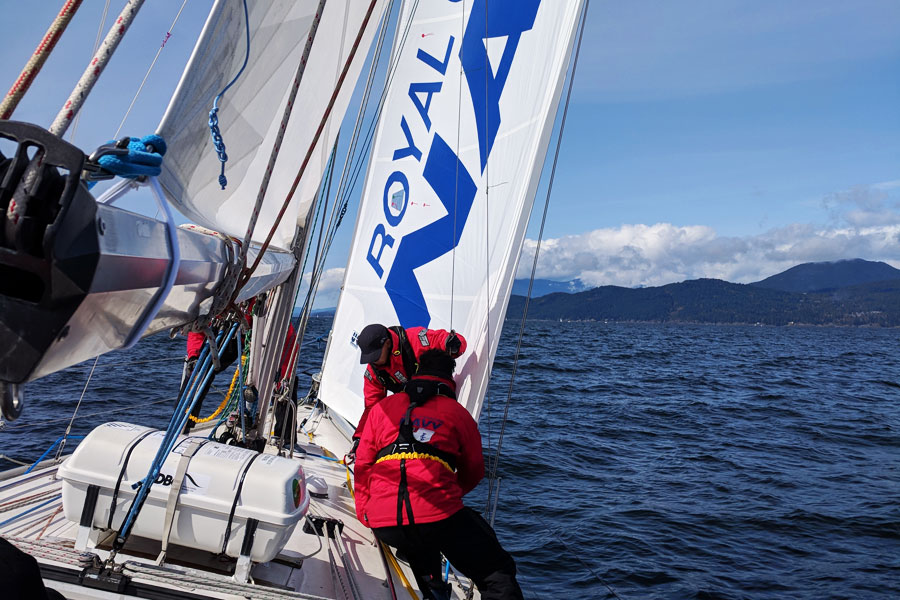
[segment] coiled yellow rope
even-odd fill
[[[241,370],[245,367],[248,356],[244,355],[241,360],[241,365],[235,371],[228,391],[225,396],[225,397],[213,414],[201,419],[189,414],[189,419],[195,423],[199,424],[208,422],[219,416],[227,405],[236,385]]]

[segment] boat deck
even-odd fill
[[[129,580],[123,591],[108,591],[79,583],[83,568],[92,562],[103,562],[109,557],[114,531],[92,530],[85,553],[75,549],[80,526],[64,517],[62,499],[62,481],[58,476],[59,465],[67,459],[44,461],[27,474],[24,467],[0,473],[0,535],[38,560],[45,583],[71,600],[93,599],[157,598],[161,599],[314,598],[366,599],[419,598],[409,566],[395,559],[389,548],[382,549],[369,530],[356,519],[348,469],[324,448],[344,450],[350,445],[345,436],[327,414],[313,412],[312,407],[300,407],[298,420],[309,423],[300,433],[293,460],[300,461],[308,481],[318,476],[327,484],[327,498],[311,496],[306,520],[298,524],[283,550],[270,562],[252,565],[248,582],[237,581],[233,576],[237,561],[208,552],[170,545],[163,564],[157,564],[161,542],[133,536],[115,558],[116,566]],[[311,524],[319,517],[340,521],[335,538],[317,534]],[[477,591],[473,594],[451,573],[454,598],[478,598]]]

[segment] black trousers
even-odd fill
[[[12,544],[4,539],[0,538],[0,586],[3,598],[22,600],[66,600],[60,592],[44,586],[36,559],[20,550]]]
[[[483,600],[523,600],[523,594],[516,580],[516,567],[512,556],[503,549],[490,525],[475,510],[465,507],[449,518],[432,523],[376,528],[372,530],[378,539],[396,548],[406,556],[419,584],[420,589],[426,599],[439,598],[429,589],[442,579],[440,554],[447,558],[454,568],[473,580]]]

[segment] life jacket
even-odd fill
[[[408,488],[406,469],[406,460],[435,460],[452,472],[456,473],[456,456],[449,452],[440,449],[430,444],[416,439],[412,430],[411,415],[414,408],[421,406],[436,395],[457,399],[453,387],[445,382],[417,378],[409,381],[405,387],[410,403],[400,424],[398,435],[394,441],[377,452],[375,458],[375,464],[387,460],[400,460],[400,478],[398,488],[397,511],[397,526],[403,526],[403,509],[405,505],[410,526],[415,524]]]
[[[403,391],[408,381],[416,372],[418,365],[414,352],[408,340],[405,329],[401,326],[393,326],[388,328],[397,335],[399,348],[393,351],[400,354],[402,360],[406,378],[402,381],[398,381],[386,370],[374,367],[371,368],[379,382],[389,391],[393,393],[397,393]]]

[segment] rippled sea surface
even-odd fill
[[[502,543],[515,555],[527,598],[717,599],[764,598],[900,598],[900,330],[829,328],[781,328],[732,326],[529,322],[519,357],[498,470],[502,479],[496,527]],[[156,336],[123,353],[99,358],[72,432],[85,434],[97,423],[114,418],[162,427],[168,420],[180,375],[184,341]],[[29,385],[25,415],[0,431],[0,454],[22,460],[35,460],[65,429],[93,365],[92,361]],[[481,427],[488,456],[497,447],[515,353],[518,324],[509,321],[499,351]],[[328,319],[313,319],[300,372],[317,369],[324,344],[311,341],[328,331]],[[484,484],[467,498],[471,505],[484,508]],[[214,406],[208,398],[204,415]]]

